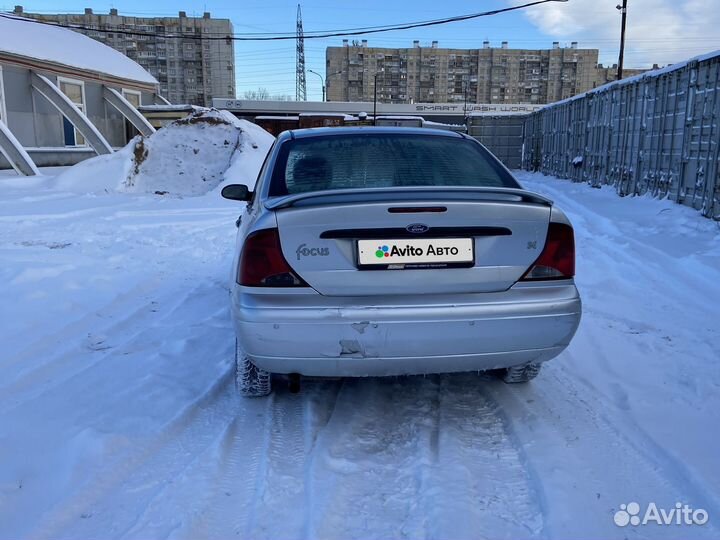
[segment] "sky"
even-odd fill
[[[479,48],[484,40],[490,40],[494,47],[507,40],[510,48],[550,48],[555,40],[566,46],[576,40],[580,48],[600,48],[600,61],[607,65],[617,63],[621,15],[615,6],[620,0],[569,0],[562,3],[549,3],[519,11],[441,26],[365,36],[370,46],[410,47],[417,38],[424,46],[437,39],[440,47]],[[720,48],[720,0],[628,0],[628,22],[625,67],[650,67],[654,64],[665,65]],[[264,32],[295,32],[297,0],[155,0],[151,3],[143,0],[115,0],[108,2],[65,0],[50,1],[30,0],[0,1],[0,10],[11,11],[16,3],[32,12],[63,13],[82,12],[85,7],[92,7],[96,13],[107,13],[110,8],[117,8],[121,14],[141,16],[177,16],[179,9],[200,17],[207,10],[215,17],[231,19],[236,34]],[[522,4],[524,0],[424,0],[402,1],[380,0],[333,1],[329,0],[300,0],[305,31],[341,29],[428,20],[484,11]],[[272,42],[235,42],[237,97],[242,99],[244,92],[265,88],[273,95],[295,95],[295,41]],[[325,76],[325,47],[342,45],[342,38],[305,39],[306,67]],[[321,96],[321,78],[309,72],[307,78],[308,99],[319,100]]]

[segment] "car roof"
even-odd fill
[[[352,126],[350,127],[333,127],[311,128],[292,130],[284,132],[279,135],[278,140],[320,137],[366,134],[386,134],[433,136],[438,136],[452,138],[466,138],[463,134],[451,131],[427,128],[397,127],[395,126]]]

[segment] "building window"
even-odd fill
[[[123,89],[122,92],[123,97],[135,108],[139,107],[141,104],[141,92],[133,90]]]
[[[78,80],[62,78],[58,77],[58,81],[59,89],[81,112],[85,113],[85,95],[84,82]],[[65,146],[87,146],[86,142],[83,136],[67,118],[63,116],[63,126],[64,142]]]
[[[141,106],[141,94],[139,91],[124,89],[122,89],[122,96],[136,109]],[[125,119],[125,129],[126,143],[130,141],[134,137],[139,134],[138,130],[135,127],[131,122]]]

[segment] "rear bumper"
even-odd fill
[[[305,291],[261,291],[237,286],[233,292],[233,315],[238,338],[248,357],[259,367],[271,372],[323,376],[365,376],[439,373],[484,370],[549,360],[561,353],[573,337],[581,318],[581,301],[572,280],[547,284],[536,283],[518,284],[505,292],[464,295],[431,295],[414,297],[356,298],[327,297]]]

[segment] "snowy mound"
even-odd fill
[[[74,192],[132,192],[180,195],[201,195],[213,190],[223,183],[244,183],[252,185],[255,180],[255,173],[273,141],[272,136],[254,124],[238,119],[228,112],[211,109],[201,109],[182,119],[171,123],[148,137],[137,136],[127,146],[111,155],[99,156],[80,163],[57,177],[55,187]]]

